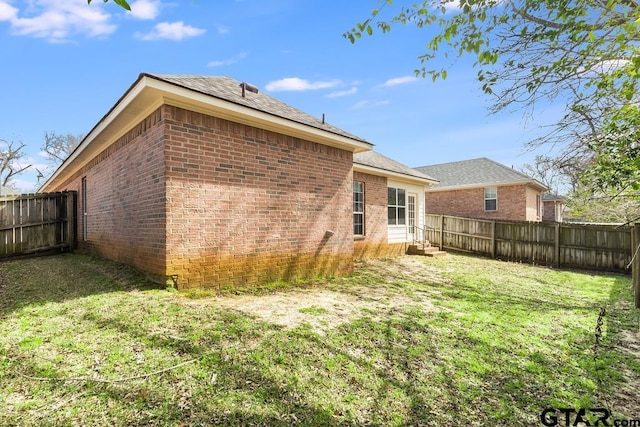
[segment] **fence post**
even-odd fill
[[[640,308],[640,253],[638,253],[640,248],[640,223],[634,224],[633,229],[631,233],[631,268],[633,280],[633,294],[636,308]]]
[[[496,259],[496,222],[494,219],[491,224],[492,224],[491,231],[491,239],[492,244],[491,249],[491,253],[492,259]]]
[[[554,237],[554,264],[556,268],[560,268],[560,223],[556,222],[555,224]]]
[[[441,215],[440,222],[440,250],[444,250],[444,215]]]
[[[70,253],[77,248],[77,223],[76,219],[77,201],[77,193],[73,191],[66,192],[67,226],[67,236],[69,245]]]

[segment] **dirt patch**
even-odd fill
[[[306,323],[316,331],[321,333],[359,317],[367,316],[376,319],[380,318],[377,313],[384,313],[388,316],[388,312],[416,305],[428,310],[435,310],[429,298],[429,293],[414,289],[407,289],[404,293],[397,286],[399,280],[436,283],[444,281],[437,270],[425,264],[423,259],[408,257],[402,257],[391,260],[377,260],[362,262],[356,266],[356,274],[365,267],[369,286],[352,286],[346,285],[337,290],[320,287],[308,288],[295,288],[266,295],[240,295],[210,298],[194,301],[193,304],[209,304],[255,316],[263,321],[289,328],[294,328]],[[394,289],[390,288],[390,284],[395,284]]]

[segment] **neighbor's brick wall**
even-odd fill
[[[543,221],[550,221],[555,222],[558,217],[556,211],[560,204],[553,200],[543,201]]]
[[[162,114],[158,109],[97,156],[71,178],[56,188],[45,189],[49,191],[78,190],[78,231],[79,249],[144,270],[157,280],[165,280],[165,192],[164,179],[165,171]],[[87,241],[82,240],[83,225],[81,180],[85,175],[87,180]]]
[[[349,272],[353,269],[352,181],[352,153],[342,150],[166,105],[163,109],[166,136],[167,180],[167,275],[177,275],[179,288],[198,286],[224,288],[248,286],[267,282],[324,276]],[[328,237],[327,230],[332,230],[334,234]]]
[[[387,205],[387,178],[355,171],[354,170],[353,177],[354,181],[360,181],[364,183],[365,211],[365,234],[363,238],[359,237],[354,240],[354,257],[357,259],[400,255],[405,253],[405,244],[388,244]]]
[[[542,209],[541,192],[531,187],[525,187],[526,199],[526,221],[542,221]],[[536,195],[540,197],[539,215],[538,216],[537,199]]]
[[[535,191],[524,184],[513,186],[503,186],[497,187],[497,211],[484,211],[484,188],[479,188],[437,192],[425,192],[425,209],[428,214],[437,214],[486,219],[515,220],[535,220]],[[529,215],[532,209],[534,218]]]

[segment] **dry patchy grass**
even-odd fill
[[[0,414],[0,425],[195,425],[539,425],[538,416],[545,407],[608,407],[619,418],[640,418],[636,385],[640,377],[638,312],[631,308],[629,277],[561,271],[456,255],[437,260],[409,257],[360,263],[353,275],[267,292],[220,296],[184,294],[152,287],[143,277],[127,267],[79,255],[53,257],[0,263],[0,400],[6,404]],[[606,310],[600,345],[594,348],[596,324],[602,307]]]

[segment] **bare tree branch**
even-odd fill
[[[26,146],[23,142],[17,143],[13,141],[9,142],[5,140],[0,139],[0,184],[3,186],[8,186],[15,177],[25,171],[33,165],[25,165],[22,163],[26,155],[23,150]]]

